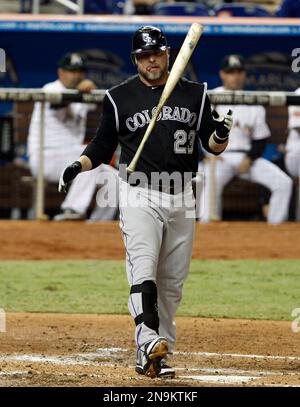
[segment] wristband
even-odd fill
[[[216,131],[212,134],[214,142],[217,144],[221,144],[225,143],[228,139],[228,134],[226,137],[222,138],[218,136]]]

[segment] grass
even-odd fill
[[[208,260],[202,261],[194,260],[191,265],[190,273],[184,288],[183,299],[177,315],[188,316],[241,318],[280,320],[290,320],[292,310],[300,306],[299,288],[300,284],[300,260],[280,260],[266,261],[244,260]],[[123,261],[3,261],[0,265],[0,307],[9,312],[49,312],[119,314],[128,313],[127,308],[128,287],[125,270],[125,265]]]

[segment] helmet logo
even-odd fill
[[[156,40],[152,38],[149,34],[150,33],[144,33],[142,34],[143,40],[147,45],[154,45],[156,44]]]
[[[234,55],[231,55],[229,58],[229,65],[232,66],[236,65],[238,66],[240,65],[240,61],[238,57]]]
[[[73,65],[82,64],[83,61],[82,60],[81,56],[77,54],[72,54],[71,57],[70,63]]]

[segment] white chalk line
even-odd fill
[[[266,355],[244,354],[219,353],[201,352],[188,352],[176,351],[175,350],[174,355],[185,355],[196,356],[212,358],[210,357],[228,358],[226,357],[232,358],[236,358],[257,359],[278,360],[300,361],[300,357],[294,356],[288,356]]]
[[[119,348],[100,348],[94,353],[78,353],[67,356],[56,356],[33,354],[18,354],[0,355],[0,361],[11,362],[20,362],[50,364],[66,366],[73,366],[117,367],[119,362],[111,363],[96,360],[102,358],[109,358],[116,359],[123,355],[133,351],[129,349]],[[192,368],[176,368],[175,371],[182,373],[176,376],[175,381],[188,381],[195,380],[203,383],[220,384],[240,384],[252,382],[267,376],[297,376],[297,373],[291,372],[272,371],[264,370],[250,370],[218,368]],[[183,355],[205,357],[203,358],[216,357],[222,358],[224,357],[277,360],[300,360],[300,358],[292,356],[251,355],[239,354],[198,352],[174,352],[175,355]],[[103,379],[103,375],[92,374],[64,373],[55,372],[55,374],[64,377],[86,377]],[[18,375],[27,376],[31,374],[28,372],[0,372],[2,377],[7,376],[17,378]],[[124,379],[123,376],[113,375],[117,378]],[[205,374],[191,374],[197,372]],[[129,368],[134,369],[134,366],[128,366]],[[282,386],[291,387],[288,385],[277,385]],[[188,374],[182,375],[183,371]],[[131,379],[137,380],[137,377]],[[293,387],[300,387],[296,385]]]
[[[77,356],[71,357],[63,357],[59,356],[57,357],[53,356],[39,355],[0,355],[0,361],[7,362],[21,362],[36,363],[40,363],[60,365],[68,365],[91,366],[99,366],[99,362],[95,362],[83,360],[76,359]],[[113,367],[117,364],[110,363],[105,363],[101,364],[104,366]]]
[[[256,359],[279,360],[300,361],[300,356],[290,356],[268,355],[246,354],[226,353],[204,352],[194,352],[174,351],[174,355],[192,356],[196,356],[208,358],[214,357],[225,358],[237,358]],[[88,354],[92,357],[96,355],[103,357],[113,357],[120,353],[131,352],[132,350],[124,348],[97,348],[96,353],[92,353]]]
[[[95,358],[99,358],[99,353],[91,353],[89,354],[74,354],[66,357],[60,356],[51,356],[35,354],[29,355],[0,355],[0,361],[7,362],[23,362],[28,363],[51,364],[65,366],[83,366],[106,367],[116,367],[117,363],[97,362],[89,359]],[[290,372],[273,371],[263,370],[252,370],[217,368],[192,368],[175,368],[176,371],[190,373],[195,372],[204,373],[224,378],[224,375],[234,375],[245,375],[244,378],[247,375],[251,375],[251,380],[258,379],[267,376],[296,376],[298,373]],[[188,375],[181,375],[180,378],[188,378]],[[134,366],[128,366],[129,368],[134,369]],[[195,375],[192,377],[201,377]],[[236,381],[240,381],[239,377]]]
[[[81,354],[77,354],[68,357],[39,355],[35,354],[36,355],[14,355],[0,356],[0,361],[9,362],[25,362],[29,363],[52,364],[66,366],[70,366],[74,365],[83,366],[110,367],[116,367],[117,363],[97,362],[89,361],[80,359]],[[184,368],[175,368],[176,371],[181,372],[200,372],[214,374],[242,374],[248,375],[249,374],[257,376],[266,376],[273,375],[271,376],[286,375],[298,375],[290,372],[284,373],[280,371],[269,371],[263,370],[259,371],[255,370],[231,369],[221,368],[188,368],[182,367]],[[136,367],[132,365],[128,368],[133,369]],[[91,354],[87,354],[88,358],[91,358]]]
[[[90,360],[101,358],[119,358],[120,354],[131,353],[132,350],[124,348],[98,348],[95,353],[79,353],[71,355],[67,357],[58,356],[60,357],[39,355],[20,355],[0,356],[0,361],[7,360],[7,357],[13,358],[10,361],[24,361],[28,358],[31,358],[26,361],[34,362],[45,363],[77,365],[90,366],[98,366],[100,362],[96,361],[94,362]],[[259,355],[251,354],[214,353],[206,352],[189,352],[175,351],[173,355],[196,356],[207,358],[211,358],[215,357],[220,358],[235,358],[258,359],[276,360],[293,361],[300,361],[300,357],[294,356]],[[113,364],[109,364],[108,362],[107,366],[116,366]]]

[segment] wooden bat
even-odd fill
[[[153,129],[157,119],[162,109],[175,87],[182,75],[194,50],[199,39],[203,31],[203,26],[197,23],[193,23],[189,30],[178,54],[171,70],[158,104],[155,114],[153,115],[142,140],[131,162],[127,168],[127,173],[132,173],[135,169],[138,161],[143,150],[145,144],[151,133]]]

